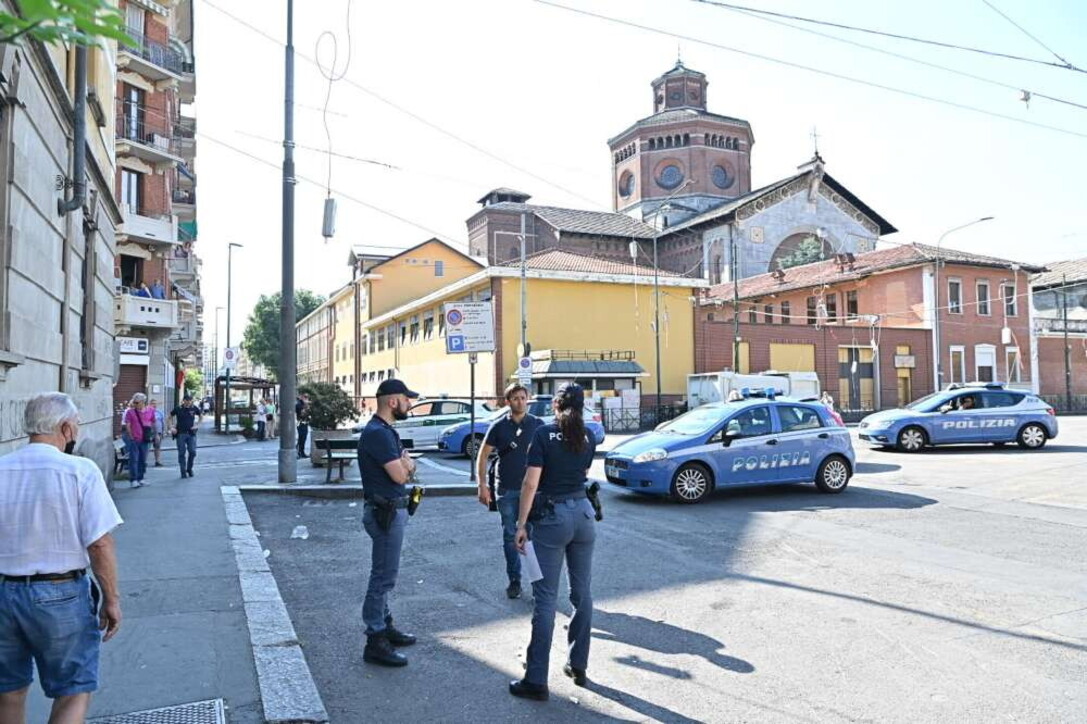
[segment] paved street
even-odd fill
[[[912,456],[858,446],[858,476],[842,496],[822,496],[809,486],[720,492],[704,506],[683,507],[608,489],[595,562],[595,617],[590,690],[577,689],[560,675],[563,649],[558,635],[552,657],[552,702],[544,705],[515,700],[505,693],[505,680],[519,676],[529,630],[530,600],[505,600],[498,520],[470,498],[429,498],[410,526],[394,611],[404,625],[422,636],[406,670],[389,671],[362,664],[360,606],[368,564],[369,542],[360,529],[360,501],[247,493],[246,501],[332,721],[469,720],[854,721],[1083,721],[1087,712],[1087,491],[1080,479],[1087,460],[1087,418],[1063,418],[1061,438],[1038,453],[988,447],[943,449]],[[463,460],[427,455],[443,467],[467,469]],[[307,526],[308,540],[290,539],[297,525]],[[429,467],[427,481],[456,474]]]

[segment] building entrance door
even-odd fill
[[[876,409],[875,362],[875,352],[869,347],[851,347],[841,346],[839,350],[839,405],[843,411],[870,411]]]

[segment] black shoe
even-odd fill
[[[416,636],[401,631],[395,628],[391,619],[387,619],[384,633],[390,644],[397,647],[409,646],[416,643]]]
[[[369,636],[364,650],[363,661],[389,667],[402,667],[407,665],[409,659],[394,650],[384,631],[380,633]]]
[[[568,663],[564,665],[563,670],[564,674],[573,679],[576,686],[585,687],[587,684],[587,675],[585,670],[575,668],[570,664]]]
[[[532,684],[522,679],[509,682],[509,693],[517,697],[539,701],[547,701],[549,697],[548,687],[544,685],[538,685]]]
[[[185,479],[188,475],[187,471],[183,470],[181,472],[181,479]]]
[[[506,590],[506,594],[509,599],[515,599],[520,598],[522,591],[521,584],[519,580],[515,581],[511,581]]]
[[[189,478],[193,477],[193,471],[190,467],[187,471],[187,474]]]
[[[163,464],[160,462],[156,462],[154,465],[154,467],[163,467]]]

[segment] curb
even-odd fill
[[[221,486],[221,491],[237,566],[265,721],[270,724],[327,724],[329,718],[311,673],[274,577],[268,565],[238,486]]]
[[[233,488],[240,492],[288,495],[305,497],[346,499],[363,497],[363,487],[359,484],[333,484],[299,485],[284,484],[268,485],[240,485]],[[450,497],[477,496],[478,485],[433,485],[425,486],[425,497]]]

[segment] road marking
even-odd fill
[[[469,472],[434,462],[424,457],[420,457],[417,461],[425,465],[434,469],[452,473],[465,476],[470,476]]]

